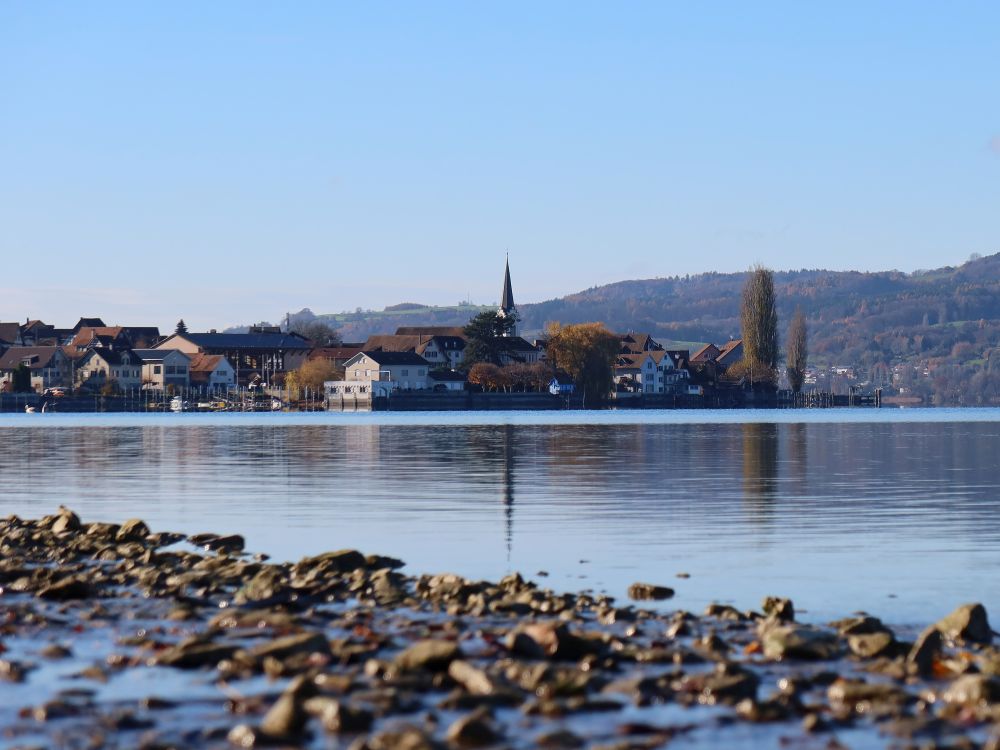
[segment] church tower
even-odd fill
[[[503,287],[498,315],[504,317],[514,317],[516,321],[517,314],[512,289],[509,267],[509,256],[507,257]],[[518,336],[517,324],[515,323],[508,335],[514,337]]]

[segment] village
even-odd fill
[[[0,324],[0,402],[5,410],[64,409],[75,403],[75,410],[279,410],[288,408],[371,409],[556,408],[587,405],[577,377],[555,365],[546,338],[525,339],[520,334],[509,265],[505,266],[493,359],[468,356],[474,337],[468,327],[409,326],[359,342],[339,342],[334,347],[278,325],[257,325],[244,332],[189,332],[181,321],[174,332],[164,335],[156,326],[108,325],[100,318],[81,318],[70,328],[58,328],[39,320]],[[594,401],[621,407],[734,407],[755,400],[744,376],[730,377],[743,358],[742,339],[706,344],[694,351],[667,348],[647,333],[615,333],[617,351],[608,358],[607,391]]]

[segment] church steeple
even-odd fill
[[[515,323],[507,335],[514,336],[518,335],[516,322],[517,318],[517,314],[513,294],[509,266],[509,255],[506,261],[503,287],[498,315],[504,317],[514,317]]]
[[[507,314],[513,312],[515,308],[509,266],[509,255],[505,267],[505,274],[503,288],[500,305],[500,312]]]

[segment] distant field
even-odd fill
[[[470,318],[483,311],[495,309],[495,306],[461,305],[463,306],[425,306],[377,311],[361,311],[323,314],[317,315],[318,318],[336,323],[342,323],[363,320],[377,320],[381,318],[390,318],[394,319],[403,316],[420,316],[439,313],[443,314],[466,315]]]

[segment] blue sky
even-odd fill
[[[498,300],[505,249],[509,248],[517,300],[538,301],[614,280],[745,268],[758,261],[775,268],[902,269],[933,267],[1000,250],[1000,78],[999,3],[731,3],[397,3],[64,3],[6,2],[0,10],[0,321],[32,316],[65,326],[82,313],[120,322],[171,325],[180,316],[197,328],[268,318],[306,306],[323,313],[409,301],[450,304],[467,297],[484,304]]]

